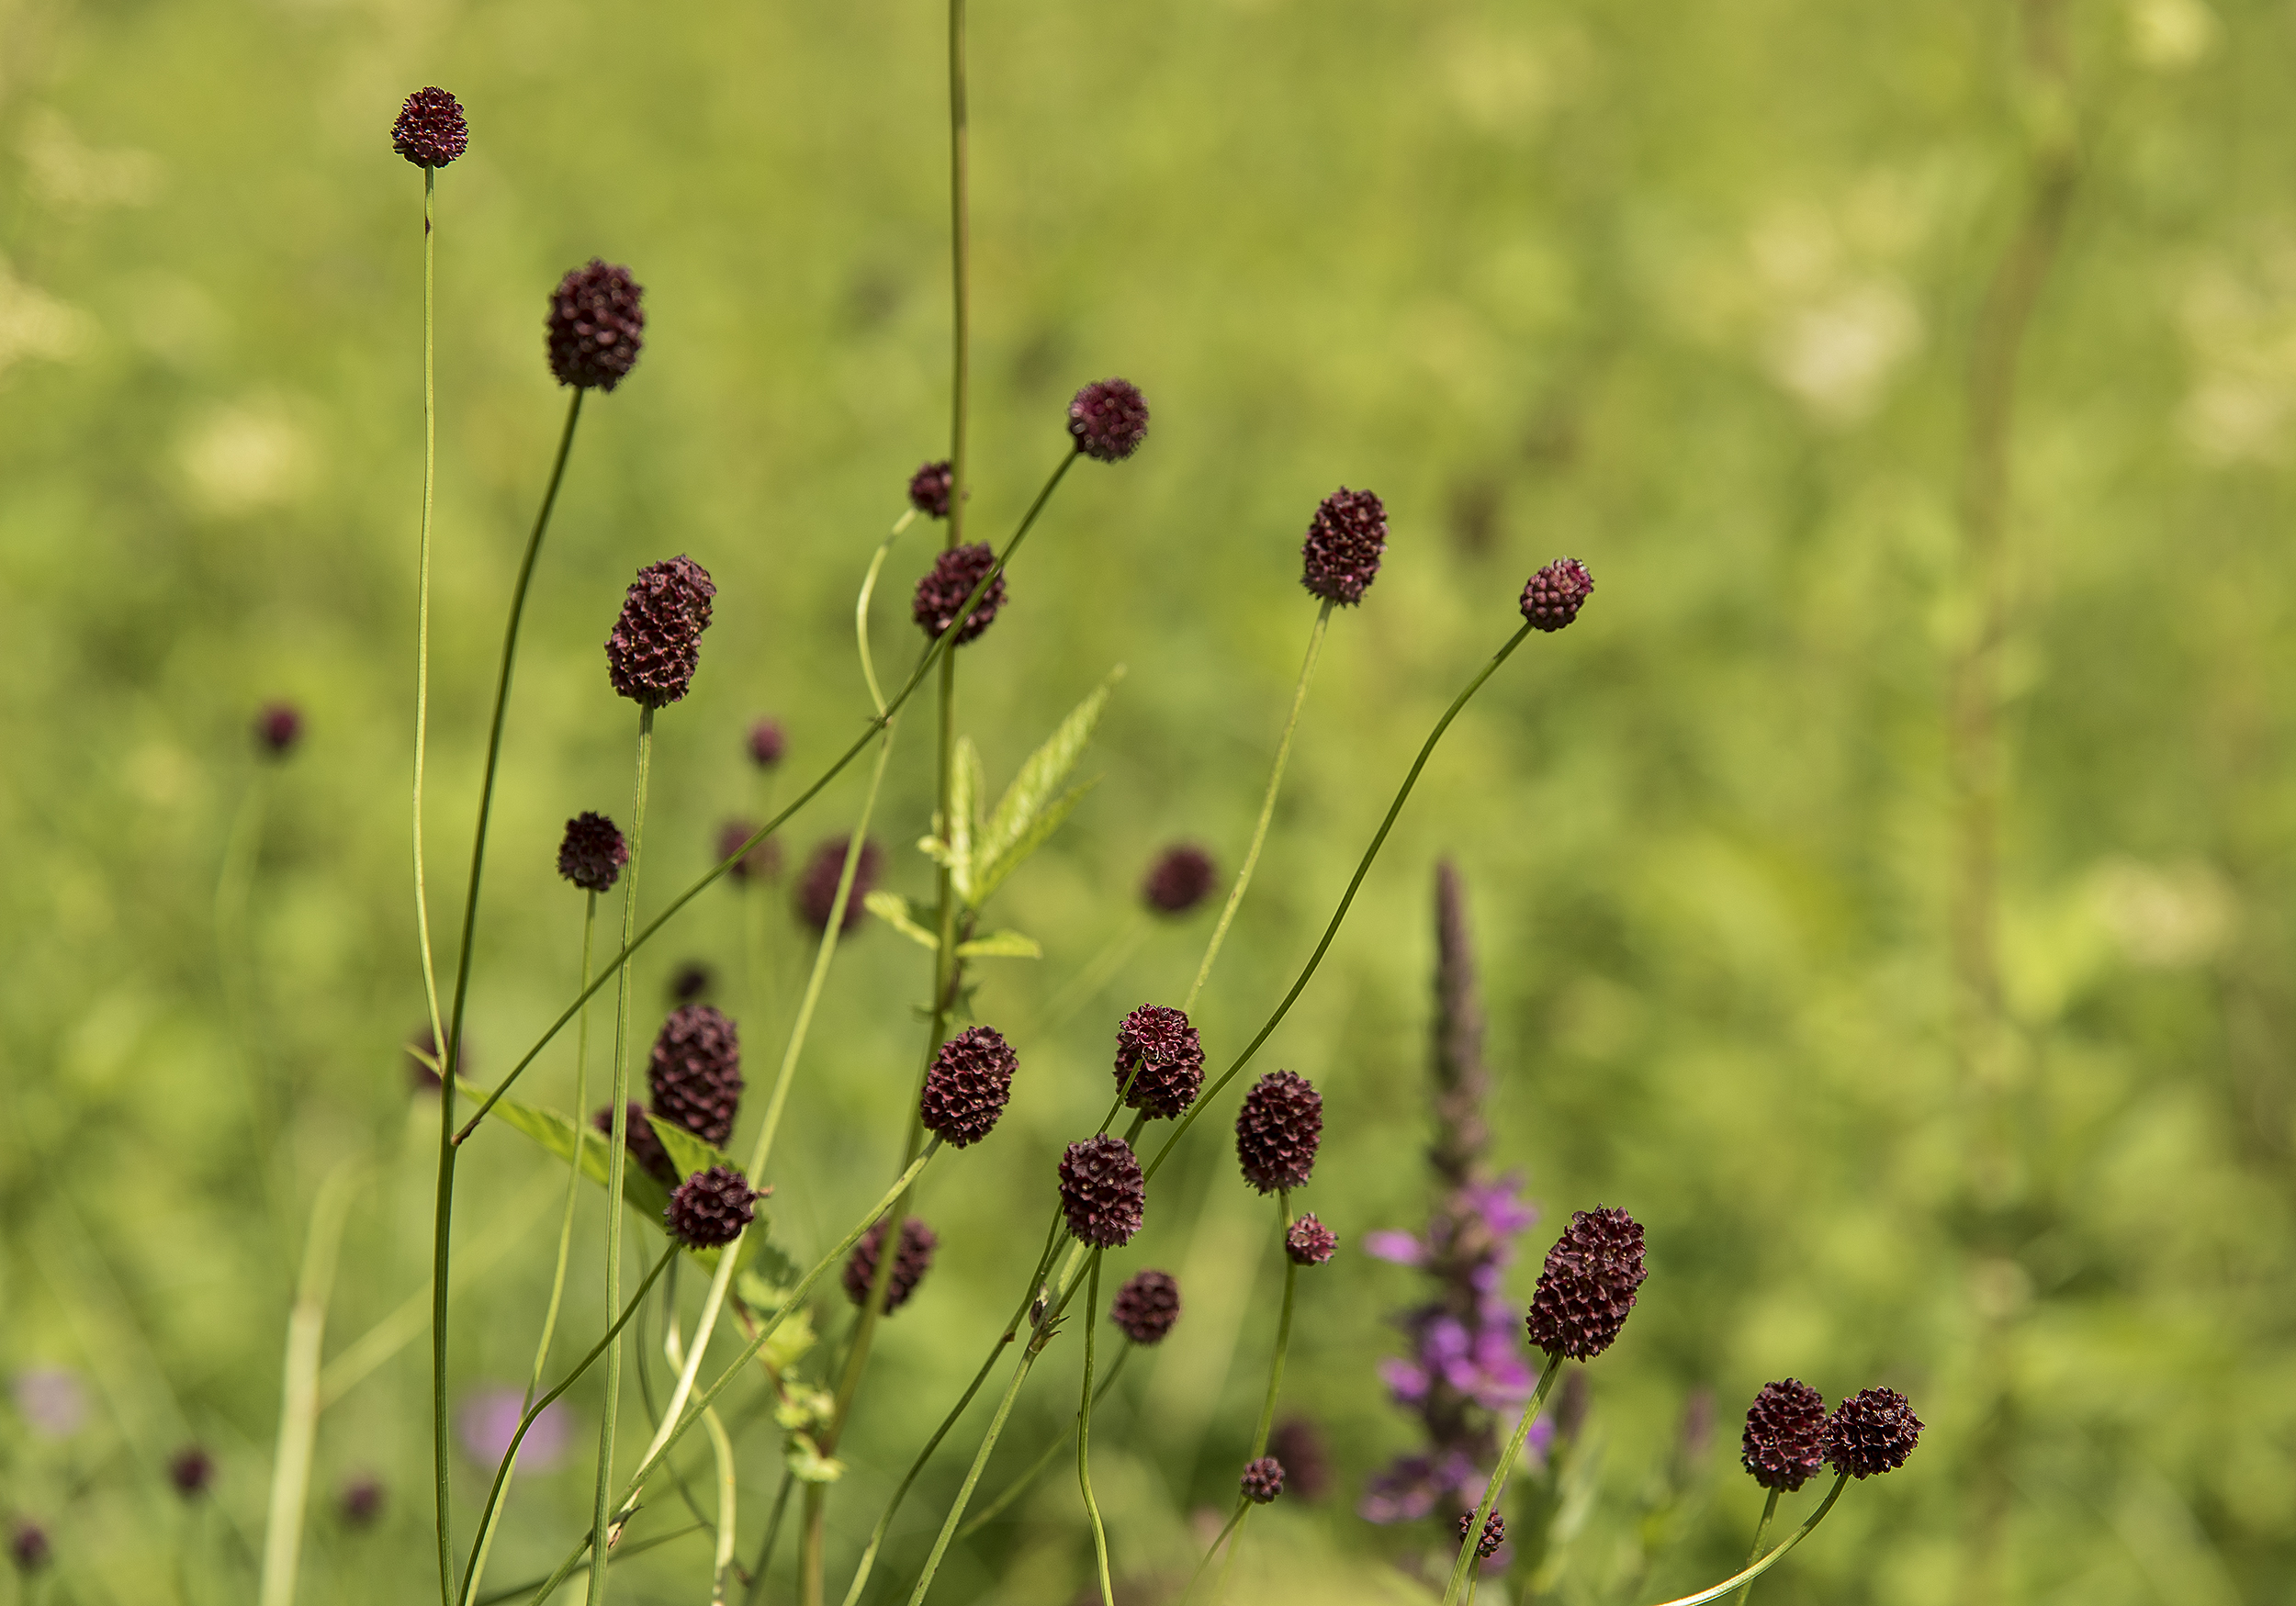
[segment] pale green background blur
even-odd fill
[[[986,1149],[944,1160],[921,1208],[945,1246],[919,1300],[889,1325],[850,1443],[832,1582],[913,1444],[1005,1318],[1061,1145],[1098,1114],[1116,1015],[1183,992],[1206,927],[1159,930],[1118,980],[1063,1023],[1044,1006],[1135,919],[1136,879],[1177,836],[1210,843],[1226,866],[1244,842],[1311,615],[1296,549],[1309,511],[1334,485],[1371,486],[1393,523],[1384,571],[1336,621],[1256,887],[1199,1017],[1215,1059],[1239,1046],[1300,962],[1415,745],[1457,686],[1514,624],[1514,601],[1537,565],[1569,552],[1600,590],[1571,631],[1530,643],[1462,719],[1266,1065],[1314,1077],[1329,1099],[1325,1151],[1302,1202],[1346,1252],[1305,1281],[1286,1399],[1331,1432],[1338,1485],[1321,1506],[1283,1503],[1255,1522],[1245,1570],[1255,1599],[1411,1598],[1377,1561],[1420,1542],[1351,1514],[1365,1475],[1412,1442],[1374,1372],[1412,1275],[1360,1252],[1362,1235],[1421,1219],[1431,864],[1454,854],[1471,889],[1501,1090],[1495,1153],[1547,1209],[1516,1291],[1573,1206],[1630,1207],[1649,1225],[1652,1274],[1622,1342],[1591,1370],[1601,1497],[1564,1558],[1558,1599],[1625,1603],[1680,1593],[1743,1555],[1759,1493],[1734,1466],[1737,1417],[1752,1390],[1785,1376],[1908,1391],[1930,1425],[1901,1473],[1851,1488],[1824,1530],[1761,1589],[1768,1602],[2268,1601],[2296,1575],[2296,1106],[2287,543],[2296,444],[2296,14],[2283,0],[2098,0],[2066,7],[2084,166],[2025,354],[2010,533],[2003,910],[2013,1052],[1998,1096],[1964,1084],[1951,1052],[1945,680],[1979,583],[1962,560],[1964,380],[1976,305],[2026,202],[2027,100],[2018,12],[2006,3],[1199,0],[974,6],[977,532],[1009,526],[1064,447],[1062,407],[1080,381],[1121,372],[1154,411],[1133,462],[1074,473],[1012,577],[1012,603],[963,662],[962,718],[995,781],[1115,661],[1130,667],[1087,763],[1097,792],[1003,897],[997,920],[1037,935],[1047,956],[992,967],[977,1003],[1023,1056],[1013,1113]],[[580,903],[551,872],[560,822],[586,807],[626,814],[632,718],[604,680],[599,645],[636,566],[690,552],[721,593],[694,695],[661,718],[645,885],[663,895],[705,868],[718,824],[762,790],[739,745],[750,719],[785,720],[802,782],[860,729],[850,611],[872,545],[946,436],[946,221],[940,10],[920,0],[851,5],[0,3],[0,1370],[64,1366],[89,1396],[87,1420],[62,1439],[0,1404],[0,1513],[48,1523],[59,1600],[252,1599],[286,1308],[320,1177],[346,1155],[371,1157],[329,1331],[337,1353],[427,1275],[429,1101],[411,1096],[400,1045],[421,1017],[408,882],[414,531],[421,468],[420,179],[387,137],[400,97],[430,82],[469,108],[471,153],[442,174],[433,903],[448,956],[501,612],[564,405],[541,360],[546,290],[594,253],[629,264],[647,292],[647,349],[633,377],[587,411],[529,617],[499,799],[470,1066],[499,1074],[570,990]],[[1159,1180],[1142,1238],[1119,1262],[1179,1269],[1189,1316],[1095,1435],[1118,1567],[1126,1577],[1184,1567],[1190,1508],[1226,1500],[1262,1378],[1278,1267],[1223,1137],[1229,1106]],[[826,1000],[776,1174],[776,1236],[809,1259],[890,1173],[919,1029],[924,960],[881,925],[854,939]],[[420,1600],[430,1587],[426,1363],[406,1350],[321,1420],[302,1598]],[[507,1131],[475,1140],[464,1166],[467,1244],[515,1230],[509,1255],[460,1299],[453,1358],[459,1377],[522,1381],[547,1279],[552,1162]],[[700,957],[743,1024],[754,1087],[778,1055],[800,960],[783,891],[715,889],[637,967],[647,1030],[668,976]],[[1064,1602],[1086,1582],[1087,1544],[1070,1481],[959,1554],[935,1599]],[[490,1577],[502,1584],[553,1560],[587,1510],[582,1460],[522,1482]],[[1693,1388],[1715,1392],[1720,1429],[1647,1573],[1637,1525]],[[900,892],[930,886],[909,845],[929,808],[925,722],[903,730],[880,831]],[[628,1565],[627,1600],[696,1600],[706,1560],[693,1541]],[[1072,1410],[1075,1345],[1053,1353],[1012,1431],[1033,1448]],[[913,1574],[958,1466],[948,1455],[907,1507],[885,1588]],[[235,820],[260,845],[242,958],[219,886]],[[888,663],[911,654],[912,533],[889,569],[878,630]],[[1967,1161],[1986,1109],[2012,1110],[2015,1164],[1981,1201]],[[258,703],[291,698],[308,717],[302,749],[276,769],[246,731]],[[176,1505],[161,1465],[196,1437],[220,1463],[211,1510]],[[598,1208],[589,1196],[568,1332],[595,1333]],[[335,1492],[363,1468],[388,1490],[383,1522],[350,1532]],[[859,770],[792,828],[792,854],[844,827]],[[529,1095],[570,1097],[570,1048],[537,1068]],[[751,1487],[770,1489],[770,1431],[745,1439]]]

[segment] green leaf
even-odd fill
[[[647,1112],[645,1117],[669,1156],[681,1179],[717,1166],[724,1166],[739,1173],[742,1169],[728,1153],[710,1144],[688,1129]]]
[[[999,930],[959,944],[955,953],[962,958],[1005,957],[1032,959],[1041,959],[1041,949],[1035,940],[1018,931]]]
[[[1065,718],[1048,739],[1026,760],[983,827],[971,857],[980,870],[970,875],[968,904],[975,907],[1050,830],[1030,837],[1030,830],[1075,765],[1092,734],[1110,692],[1127,671],[1120,664]]]
[[[977,879],[979,899],[985,900],[1007,877],[1030,856],[1068,818],[1097,780],[1078,785],[1039,813],[1008,849],[985,865]]]
[[[496,1102],[493,1114],[561,1160],[578,1165],[586,1176],[603,1187],[609,1178],[610,1150],[607,1137],[557,1112],[521,1104],[506,1097]],[[623,1196],[625,1203],[658,1227],[668,1201],[668,1188],[640,1167],[625,1164]],[[481,1101],[492,1091],[458,1077],[458,1089]]]
[[[937,936],[917,923],[907,900],[895,893],[880,890],[869,893],[863,902],[869,912],[929,950],[938,951],[939,942]]]

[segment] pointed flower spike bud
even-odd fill
[[[1561,630],[1574,621],[1593,587],[1591,575],[1584,565],[1567,556],[1551,562],[1536,572],[1526,584],[1519,603],[1524,617],[1534,628],[1549,633]]]
[[[646,706],[660,708],[687,695],[698,667],[698,639],[711,623],[715,588],[707,570],[682,555],[642,568],[626,593],[624,608],[606,645],[611,680],[617,694]]]
[[[636,1101],[626,1101],[625,1147],[631,1160],[648,1174],[672,1187],[680,1181],[676,1166],[646,1117],[645,1108]],[[614,1118],[611,1104],[597,1110],[591,1118],[593,1129],[610,1140]]]
[[[1303,1266],[1322,1265],[1331,1260],[1335,1251],[1337,1240],[1334,1234],[1311,1213],[1306,1213],[1294,1221],[1286,1233],[1286,1254],[1294,1263]]]
[[[627,844],[611,818],[600,813],[585,811],[567,822],[557,858],[557,870],[561,877],[579,888],[593,893],[605,893],[617,882],[620,868],[629,860]]]
[[[952,463],[943,460],[925,463],[916,471],[908,483],[907,493],[911,505],[918,512],[934,519],[945,519],[949,516],[953,482]]]
[[[1764,1384],[1748,1409],[1742,1438],[1742,1465],[1758,1484],[1767,1488],[1793,1492],[1818,1472],[1825,1462],[1821,1441],[1828,1413],[1820,1392],[1794,1378]]]
[[[1241,1489],[1248,1500],[1255,1504],[1266,1504],[1277,1499],[1283,1491],[1285,1477],[1282,1464],[1273,1455],[1264,1455],[1247,1464],[1240,1479]]]
[[[951,628],[968,597],[995,566],[995,551],[985,543],[974,543],[945,550],[937,556],[933,567],[918,582],[913,597],[913,619],[929,638],[937,638]],[[963,646],[984,634],[1007,599],[1005,576],[998,571],[957,633],[953,646]]]
[[[1154,1118],[1176,1118],[1193,1103],[1203,1083],[1204,1059],[1199,1036],[1183,1011],[1166,1006],[1142,1005],[1130,1013],[1119,1026],[1113,1072],[1116,1087],[1123,1093],[1125,1105]]]
[[[1149,409],[1140,390],[1125,379],[1114,377],[1082,387],[1069,406],[1067,426],[1079,452],[1100,462],[1113,463],[1131,456],[1144,440],[1148,429]]]
[[[675,1188],[664,1211],[668,1230],[681,1241],[693,1248],[715,1248],[733,1241],[754,1218],[754,1201],[759,1196],[733,1167],[720,1165],[694,1174]]]
[[[1351,490],[1344,486],[1322,501],[1311,520],[1303,546],[1302,585],[1318,598],[1341,606],[1356,606],[1376,578],[1385,548],[1388,527],[1383,503],[1374,492]]]
[[[654,1113],[718,1147],[730,1138],[744,1084],[741,1073],[739,1041],[736,1023],[711,1005],[695,1003],[672,1011],[660,1028],[650,1053],[648,1078]]]
[[[793,905],[800,920],[816,933],[825,933],[836,905],[836,895],[850,837],[835,837],[820,843],[810,857],[793,892]],[[850,934],[868,915],[863,901],[876,883],[882,870],[883,853],[874,840],[865,840],[856,864],[855,876],[840,928],[841,934]]]
[[[552,296],[546,321],[547,358],[552,370],[561,385],[610,391],[632,370],[643,346],[643,290],[625,267],[593,259],[586,266],[568,271]]]
[[[1915,1447],[1923,1424],[1914,1414],[1905,1395],[1885,1387],[1870,1387],[1840,1402],[1824,1426],[1822,1444],[1825,1459],[1835,1471],[1864,1479],[1902,1466]]]
[[[906,1303],[930,1268],[938,1242],[937,1236],[922,1221],[913,1218],[903,1222],[887,1286],[884,1313],[889,1316]],[[841,1272],[842,1286],[853,1304],[861,1307],[866,1300],[875,1277],[888,1222],[880,1219],[856,1244]]]
[[[423,168],[442,168],[466,153],[469,134],[464,112],[455,96],[445,89],[433,86],[418,90],[407,97],[391,130],[394,150],[411,163]]]
[[[1144,1176],[1136,1156],[1121,1139],[1103,1134],[1069,1145],[1059,1165],[1059,1195],[1069,1230],[1081,1241],[1097,1248],[1122,1247],[1140,1230],[1144,1215]]]
[[[926,1076],[919,1102],[920,1123],[955,1148],[966,1147],[987,1137],[1004,1110],[1018,1065],[1017,1054],[996,1029],[985,1026],[969,1028],[942,1043]]]
[[[1109,1319],[1133,1344],[1151,1346],[1162,1342],[1170,1332],[1182,1311],[1177,1281],[1168,1273],[1154,1269],[1142,1269],[1122,1284],[1110,1305]]]
[[[1236,1118],[1237,1152],[1243,1174],[1261,1194],[1305,1186],[1311,1177],[1322,1129],[1322,1100],[1309,1080],[1285,1069],[1264,1075],[1247,1095]]]
[[[1625,1209],[1601,1208],[1574,1212],[1570,1225],[1548,1254],[1525,1320],[1530,1343],[1548,1353],[1584,1361],[1601,1353],[1615,1342],[1645,1279],[1643,1230]]]

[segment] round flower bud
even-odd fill
[[[1264,1075],[1246,1095],[1235,1122],[1238,1157],[1244,1176],[1261,1193],[1302,1187],[1309,1182],[1317,1153],[1322,1124],[1322,1100],[1309,1080],[1285,1069]]]
[[[1157,914],[1176,916],[1192,911],[1212,890],[1216,877],[1213,861],[1201,848],[1187,843],[1167,848],[1152,866],[1142,885],[1142,898]]]
[[[1643,1229],[1624,1209],[1598,1207],[1592,1211],[1576,1211],[1561,1237],[1548,1252],[1525,1320],[1530,1343],[1548,1353],[1584,1361],[1601,1353],[1616,1339],[1645,1277]]]
[[[1112,463],[1130,457],[1144,440],[1149,421],[1149,409],[1140,390],[1123,378],[1111,378],[1085,386],[1075,395],[1069,406],[1067,426],[1078,451],[1097,460]]]
[[[1312,1213],[1307,1213],[1296,1219],[1288,1230],[1286,1237],[1286,1252],[1294,1264],[1305,1266],[1321,1265],[1330,1261],[1335,1252],[1337,1239]]]
[[[366,1527],[372,1524],[380,1514],[384,1502],[384,1490],[380,1481],[368,1474],[355,1478],[343,1487],[340,1499],[340,1509],[344,1522],[354,1527]]]
[[[771,879],[778,876],[782,868],[782,852],[778,837],[767,837],[732,863],[726,875],[736,885],[745,884],[754,877]],[[759,827],[753,821],[738,818],[721,825],[716,840],[716,859],[721,862],[733,858]]]
[[[1203,1081],[1204,1057],[1199,1035],[1182,1011],[1166,1006],[1142,1005],[1130,1013],[1119,1026],[1113,1078],[1126,1106],[1154,1118],[1172,1118],[1185,1112],[1197,1097]]]
[[[1302,585],[1315,596],[1340,606],[1355,606],[1376,578],[1386,545],[1388,528],[1383,505],[1375,492],[1351,490],[1344,486],[1322,501],[1311,520],[1302,549]]]
[[[794,890],[794,907],[802,922],[818,934],[826,931],[836,906],[836,895],[850,837],[836,837],[820,843],[811,855]],[[883,854],[873,840],[865,840],[856,864],[854,880],[840,927],[841,933],[850,934],[866,918],[865,896],[873,889],[882,869]]]
[[[761,717],[753,724],[747,738],[747,751],[752,762],[761,769],[771,769],[780,763],[785,752],[785,733],[779,722],[770,717]]]
[[[13,1527],[10,1537],[10,1555],[19,1571],[28,1576],[39,1570],[47,1565],[51,1557],[51,1545],[45,1531],[37,1523],[28,1521],[18,1521]]]
[[[1572,558],[1559,558],[1539,569],[1526,584],[1519,602],[1524,618],[1534,627],[1544,632],[1559,631],[1572,623],[1593,588],[1591,575],[1583,564]]]
[[[995,566],[995,551],[985,543],[974,543],[945,550],[937,556],[933,567],[917,582],[913,600],[913,618],[929,637],[936,638],[951,628],[966,600]],[[1000,570],[990,583],[955,636],[953,646],[962,646],[978,637],[990,624],[1007,600],[1006,580]]]
[[[681,1005],[703,1001],[715,985],[715,974],[706,963],[699,960],[689,960],[681,964],[671,975],[669,990],[673,1005]]]
[[[1150,1346],[1161,1342],[1169,1333],[1182,1312],[1178,1283],[1169,1273],[1154,1269],[1143,1269],[1136,1273],[1120,1286],[1110,1305],[1109,1319],[1133,1344]]]
[[[939,1239],[923,1222],[913,1218],[903,1222],[886,1289],[884,1314],[890,1315],[905,1304],[930,1267]],[[880,1219],[856,1244],[842,1270],[842,1286],[856,1307],[864,1304],[875,1278],[887,1221]]]
[[[423,168],[441,168],[466,153],[468,133],[463,109],[451,93],[434,86],[420,89],[408,96],[393,126],[393,149],[411,163]]]
[[[617,882],[620,868],[629,860],[627,843],[609,816],[587,810],[568,821],[557,859],[559,876],[581,889],[593,893],[605,893]]]
[[[754,1218],[754,1200],[759,1196],[737,1170],[720,1164],[692,1174],[673,1190],[664,1214],[669,1231],[681,1242],[695,1248],[721,1247],[737,1238]]]
[[[635,283],[627,268],[593,259],[587,266],[568,271],[554,292],[546,323],[549,366],[562,385],[611,391],[631,371],[642,348],[645,316],[641,303],[642,287]]]
[[[1901,1467],[1916,1446],[1922,1424],[1912,1411],[1907,1396],[1885,1387],[1870,1387],[1842,1401],[1826,1421],[1821,1441],[1825,1461],[1838,1473],[1845,1473],[1862,1479]]]
[[[919,1106],[920,1123],[952,1147],[964,1148],[987,1137],[1006,1106],[1018,1063],[1016,1052],[995,1028],[984,1026],[969,1028],[941,1043],[924,1082]]]
[[[654,1113],[721,1148],[729,1140],[743,1087],[737,1025],[711,1005],[697,1004],[678,1008],[664,1021],[651,1050],[648,1078]]]
[[[303,733],[303,721],[300,712],[293,703],[274,701],[260,711],[254,727],[254,735],[259,750],[267,757],[280,759],[287,757],[299,743]]]
[[[1075,1238],[1097,1248],[1121,1247],[1139,1230],[1143,1219],[1145,1183],[1136,1155],[1121,1139],[1103,1134],[1069,1145],[1059,1165],[1059,1193],[1067,1225]]]
[[[1794,1378],[1764,1384],[1747,1411],[1742,1442],[1742,1465],[1761,1487],[1792,1492],[1818,1472],[1824,1462],[1822,1437],[1828,1413],[1820,1392]]]
[[[1284,1469],[1282,1464],[1273,1455],[1264,1455],[1247,1464],[1240,1479],[1241,1489],[1248,1500],[1255,1504],[1267,1504],[1280,1496],[1284,1487]]]
[[[1488,1515],[1474,1551],[1478,1559],[1487,1560],[1493,1556],[1505,1543],[1505,1523],[1502,1514],[1495,1510]],[[1463,1543],[1473,1525],[1473,1514],[1471,1511],[1461,1514],[1458,1529],[1458,1536]]]
[[[715,589],[707,570],[682,555],[639,569],[606,646],[612,684],[618,694],[646,706],[659,708],[686,696],[698,666],[698,639],[711,623]]]
[[[907,495],[910,502],[917,511],[935,519],[945,519],[949,516],[953,485],[952,463],[943,460],[925,463],[916,471],[908,483]]]
[[[673,1187],[680,1180],[677,1168],[646,1117],[645,1107],[636,1101],[626,1101],[625,1147],[630,1160],[647,1174]],[[596,1110],[591,1118],[592,1128],[611,1140],[614,1116],[611,1105]]]
[[[182,1448],[169,1460],[168,1468],[170,1481],[177,1493],[186,1500],[195,1499],[206,1493],[213,1479],[215,1468],[213,1459],[205,1449],[195,1445]]]

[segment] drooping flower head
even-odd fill
[[[1266,1504],[1277,1499],[1283,1491],[1285,1477],[1283,1465],[1274,1455],[1264,1455],[1245,1465],[1239,1484],[1246,1499],[1255,1504]]]
[[[1861,1479],[1890,1471],[1903,1466],[1916,1445],[1923,1424],[1914,1414],[1905,1395],[1885,1387],[1869,1387],[1843,1400],[1826,1421],[1821,1441],[1826,1462],[1838,1473],[1846,1473]]]
[[[966,601],[996,565],[994,550],[985,543],[973,543],[945,550],[937,556],[933,567],[918,580],[913,598],[913,619],[929,638],[937,638],[954,625]],[[1007,599],[1005,576],[998,570],[958,630],[952,646],[963,646],[984,634]]]
[[[906,1303],[930,1267],[939,1240],[920,1219],[904,1219],[895,1252],[895,1261],[888,1279],[884,1313],[889,1316]],[[857,1306],[864,1304],[876,1275],[888,1221],[880,1219],[856,1244],[842,1270],[842,1285],[850,1299]]]
[[[1742,1465],[1761,1487],[1792,1492],[1818,1472],[1824,1462],[1822,1437],[1828,1413],[1819,1390],[1790,1378],[1763,1385],[1747,1411],[1742,1441]]]
[[[726,872],[727,881],[741,886],[754,878],[771,879],[778,876],[782,868],[782,849],[777,837],[767,837],[734,861]],[[733,819],[721,825],[716,838],[716,859],[721,862],[733,858],[759,829],[755,822],[746,819]]]
[[[946,460],[928,462],[918,467],[908,482],[907,494],[911,505],[920,513],[935,519],[945,519],[949,516],[953,485],[953,465]]]
[[[841,837],[826,840],[816,847],[793,891],[794,909],[804,924],[818,934],[826,931],[836,907],[836,895],[850,837]],[[856,862],[855,876],[839,930],[844,934],[851,933],[868,915],[863,901],[875,885],[882,870],[883,853],[874,840],[864,840]]]
[[[627,862],[629,855],[626,842],[610,816],[587,810],[568,821],[557,855],[557,870],[561,877],[579,888],[593,893],[605,893],[617,882],[620,868]]]
[[[1136,1273],[1120,1286],[1110,1305],[1109,1319],[1132,1343],[1149,1347],[1162,1342],[1171,1331],[1182,1310],[1177,1279],[1159,1269],[1143,1269]]]
[[[281,760],[291,754],[300,742],[303,733],[303,719],[298,708],[291,702],[274,701],[260,711],[254,725],[254,734],[259,752],[270,758]]]
[[[1311,522],[1302,549],[1302,585],[1315,596],[1340,606],[1355,606],[1376,578],[1386,545],[1388,528],[1383,504],[1375,492],[1351,490],[1344,486],[1322,500]]]
[[[1115,1083],[1128,1106],[1141,1111],[1152,1118],[1173,1118],[1185,1112],[1196,1098],[1203,1081],[1204,1057],[1199,1034],[1181,1010],[1166,1006],[1142,1005],[1130,1013],[1119,1026],[1113,1072]]]
[[[1178,844],[1165,849],[1152,865],[1142,885],[1142,898],[1152,910],[1163,915],[1177,916],[1195,909],[1212,890],[1216,877],[1213,862],[1205,849],[1192,844]]]
[[[654,1113],[721,1148],[730,1136],[745,1082],[741,1074],[738,1034],[735,1022],[709,1005],[696,1004],[678,1008],[666,1018],[652,1047],[647,1073]]]
[[[1285,1069],[1261,1077],[1244,1100],[1235,1123],[1238,1158],[1244,1178],[1262,1193],[1303,1187],[1311,1178],[1322,1128],[1322,1100],[1309,1080]]]
[[[1335,1252],[1337,1238],[1313,1213],[1306,1213],[1295,1220],[1287,1230],[1286,1248],[1288,1258],[1295,1263],[1303,1266],[1321,1265],[1330,1261]]]
[[[642,567],[626,593],[625,604],[606,646],[611,679],[616,693],[647,707],[659,708],[685,697],[698,667],[698,639],[711,623],[715,589],[708,571],[682,554],[676,557]]]
[[[738,1172],[729,1166],[717,1165],[693,1174],[675,1188],[665,1209],[665,1221],[671,1235],[691,1247],[713,1248],[733,1241],[753,1219],[756,1194]]]
[[[1127,380],[1114,377],[1084,386],[1075,396],[1068,409],[1067,426],[1079,452],[1098,461],[1112,463],[1130,457],[1143,442],[1149,424],[1149,409],[1140,390]]]
[[[1138,1231],[1143,1220],[1145,1184],[1142,1171],[1131,1149],[1120,1139],[1104,1134],[1070,1144],[1059,1165],[1059,1191],[1065,1219],[1072,1233],[1082,1241],[1096,1248],[1121,1247]]]
[[[1643,1230],[1626,1210],[1598,1207],[1595,1210],[1574,1212],[1570,1225],[1548,1254],[1525,1320],[1531,1344],[1549,1353],[1583,1361],[1601,1353],[1615,1340],[1645,1278]]]
[[[1583,564],[1568,557],[1553,561],[1537,571],[1525,585],[1519,605],[1524,617],[1534,628],[1549,633],[1564,628],[1575,620],[1583,603],[1593,589],[1591,574]]]
[[[631,371],[643,346],[642,287],[634,281],[628,268],[593,258],[586,266],[568,271],[552,296],[546,322],[547,356],[551,369],[561,385],[610,391]]]
[[[953,1147],[963,1148],[987,1137],[1004,1110],[1018,1065],[1017,1054],[994,1028],[983,1026],[969,1028],[941,1043],[924,1082],[919,1107],[921,1124]]]
[[[785,750],[785,732],[778,721],[770,717],[761,717],[753,723],[747,738],[747,751],[751,761],[760,769],[771,769],[782,762]]]
[[[444,168],[467,152],[468,132],[464,112],[453,94],[435,86],[420,89],[407,97],[392,129],[393,149],[417,167]]]
[[[635,1100],[626,1102],[625,1146],[629,1156],[643,1171],[668,1185],[675,1185],[680,1179],[676,1166],[646,1117],[645,1108]],[[611,1139],[614,1115],[610,1104],[594,1112],[591,1121],[594,1129]]]

